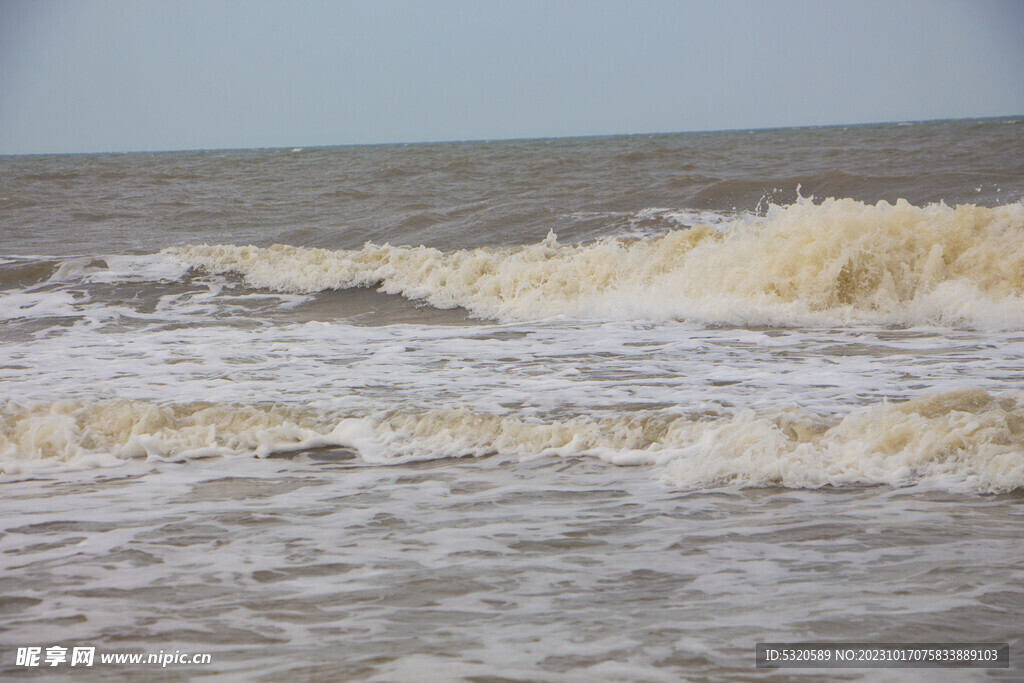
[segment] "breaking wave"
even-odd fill
[[[466,409],[411,409],[374,415],[323,415],[306,408],[199,403],[169,404],[123,400],[99,402],[66,401],[30,406],[8,403],[0,409],[0,469],[12,475],[42,469],[116,464],[130,458],[183,459],[213,455],[270,454],[328,446],[352,449],[367,463],[384,464],[417,460],[498,454],[524,458],[539,456],[595,456],[617,465],[660,465],[663,480],[676,488],[695,489],[723,486],[814,488],[826,486],[923,484],[949,490],[984,492],[1010,491],[1024,486],[1024,393],[965,390],[928,395],[901,403],[881,403],[857,408],[838,416],[815,415],[795,407],[772,411],[742,411],[727,415],[689,415],[667,410],[545,421],[481,413]]]
[[[468,249],[445,252],[434,248],[366,244],[361,250],[339,251],[280,245],[263,248],[229,245],[180,247],[165,251],[192,267],[215,273],[236,273],[252,287],[295,293],[372,286],[441,308],[463,307],[476,316],[503,321],[535,320],[559,316],[588,319],[690,320],[730,324],[783,325],[863,323],[909,325],[932,324],[1010,329],[1024,326],[1024,203],[993,207],[935,204],[919,207],[906,202],[867,204],[851,199],[828,199],[818,203],[803,197],[794,204],[770,207],[765,216],[745,215],[717,225],[698,225],[655,236],[609,239],[581,245],[561,245],[553,233],[539,243],[517,247]]]

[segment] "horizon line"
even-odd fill
[[[279,150],[292,152],[352,147],[422,146],[433,145],[575,140],[625,137],[662,136],[811,129],[863,127],[908,124],[921,124],[966,121],[977,121],[1024,118],[1024,113],[1002,115],[924,119],[909,119],[852,123],[809,124],[804,125],[728,128],[673,131],[585,134],[576,135],[498,138],[474,138],[329,144],[265,146],[113,150],[109,151],[0,153],[0,158],[56,156],[83,156],[212,152],[267,151]]]

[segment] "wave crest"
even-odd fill
[[[40,467],[112,465],[136,457],[178,460],[204,456],[250,453],[260,455],[325,445],[323,430],[312,412],[278,407],[244,406],[212,403],[162,404],[124,399],[101,401],[68,400],[25,406],[12,402],[0,407],[0,471],[11,474]]]
[[[867,204],[851,199],[828,199],[819,203],[803,198],[791,205],[770,207],[765,217],[745,216],[717,226],[699,225],[652,237],[608,239],[584,245],[561,245],[553,233],[540,243],[518,247],[469,249],[444,252],[434,248],[366,244],[361,250],[340,251],[279,245],[263,248],[230,245],[181,247],[166,251],[191,266],[215,273],[238,273],[252,287],[299,293],[372,286],[441,308],[463,307],[478,317],[516,321],[564,316],[588,319],[689,319],[707,322],[766,325],[854,323],[901,324],[961,324],[1015,328],[1024,325],[1024,203],[993,207],[935,204],[917,208],[907,202]]]
[[[416,460],[497,454],[526,458],[542,455],[568,457],[592,455],[618,465],[662,465],[662,479],[675,488],[698,489],[730,485],[816,488],[824,486],[924,484],[950,490],[985,492],[1010,491],[1024,486],[1024,392],[993,394],[979,390],[963,390],[929,395],[901,403],[883,403],[856,408],[843,416],[818,416],[794,407],[761,412],[743,411],[728,415],[688,415],[666,410],[544,421],[482,413],[467,409],[411,409],[375,415],[321,415],[310,409],[219,404],[161,405],[143,401],[66,401],[27,407],[9,403],[0,409],[0,470],[12,474],[43,467],[112,465],[132,457],[183,459],[213,455],[268,454],[331,446],[354,449],[366,463],[386,464]]]

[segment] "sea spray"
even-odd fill
[[[265,455],[326,446],[348,447],[373,464],[499,454],[518,458],[594,456],[618,465],[663,466],[662,479],[673,487],[692,489],[726,485],[816,488],[824,486],[932,484],[946,489],[982,492],[1009,491],[1024,485],[1024,393],[961,390],[928,395],[901,403],[884,402],[856,408],[843,415],[819,416],[796,407],[716,415],[665,410],[632,411],[600,417],[583,416],[544,420],[459,409],[407,408],[372,414],[323,415],[309,408],[222,404],[159,404],[143,401],[62,401],[32,406],[8,404],[0,410],[0,468],[9,473],[69,466],[105,459],[107,464],[134,457],[180,460],[211,455]]]
[[[1024,205],[1019,203],[993,207],[935,204],[919,207],[906,202],[867,204],[851,199],[828,199],[818,203],[804,197],[791,205],[770,207],[765,216],[743,215],[724,225],[700,225],[643,238],[607,238],[588,244],[564,245],[552,233],[541,242],[525,246],[444,251],[435,248],[366,244],[362,249],[350,251],[276,245],[265,248],[226,245],[173,248],[165,252],[195,268],[214,273],[237,273],[251,286],[282,292],[304,293],[372,286],[441,308],[463,307],[478,317],[510,322],[563,316],[586,319],[691,320],[714,323],[769,325],[851,324],[948,325],[1011,329],[1024,326]]]

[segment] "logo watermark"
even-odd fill
[[[807,642],[803,643],[757,643],[755,652],[756,668],[987,668],[1010,668],[1009,643],[917,643]]]
[[[52,645],[47,647],[37,646],[17,647],[16,666],[25,667],[91,667],[97,664],[106,665],[158,665],[163,668],[172,665],[212,664],[212,655],[208,653],[184,653],[179,650],[144,653],[133,653],[97,652],[96,646],[73,646],[69,648],[59,645]]]

